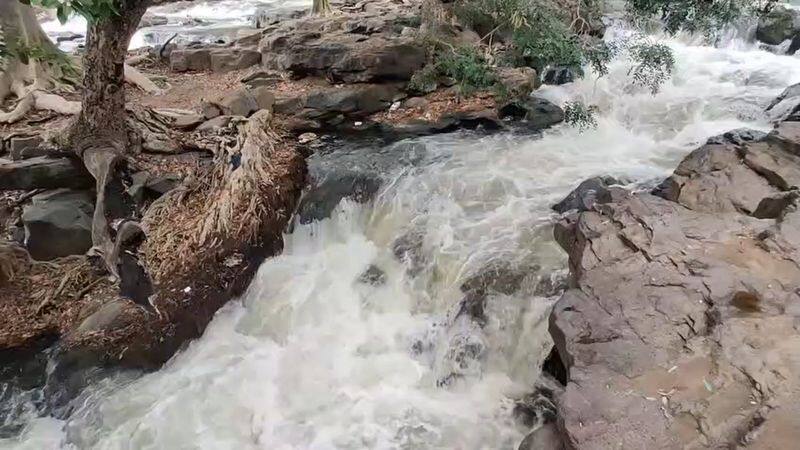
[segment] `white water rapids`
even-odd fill
[[[666,40],[678,58],[674,75],[656,96],[630,87],[627,61],[614,61],[609,75],[598,80],[591,76],[566,86],[542,88],[538,93],[558,103],[577,98],[599,106],[598,128],[581,133],[567,126],[554,127],[539,138],[509,133],[489,136],[459,133],[417,140],[427,149],[418,163],[392,174],[372,205],[359,206],[344,202],[330,220],[298,227],[286,239],[285,253],[264,263],[245,297],[221,310],[204,335],[157,372],[133,380],[120,376],[88,389],[69,421],[32,417],[20,437],[0,441],[0,449],[374,449],[514,449],[528,431],[512,420],[513,399],[531,390],[550,345],[546,319],[555,298],[536,297],[531,291],[538,277],[533,271],[516,294],[490,296],[485,328],[454,317],[461,297],[460,284],[491,260],[541,266],[544,274],[565,267],[564,256],[551,239],[551,207],[579,182],[593,175],[619,175],[640,181],[664,178],[688,152],[712,136],[738,127],[770,128],[761,110],[788,85],[800,82],[800,59],[766,52],[737,39],[717,49],[685,39]],[[412,276],[392,253],[392,241],[411,230],[423,236],[424,269]],[[386,284],[375,286],[356,281],[371,263],[386,272]],[[438,382],[452,373],[463,375],[447,386]]]

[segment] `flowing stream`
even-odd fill
[[[89,388],[75,403],[76,410],[67,421],[32,416],[20,436],[0,441],[0,449],[514,449],[529,430],[512,420],[513,399],[531,391],[551,344],[546,319],[555,298],[535,295],[537,283],[566,267],[565,257],[553,242],[551,205],[565,196],[579,181],[594,175],[616,175],[644,183],[665,177],[687,153],[711,136],[739,127],[770,129],[762,109],[787,86],[800,81],[800,59],[765,52],[737,37],[716,48],[685,38],[663,40],[676,51],[675,74],[655,97],[630,85],[627,61],[614,61],[606,78],[592,76],[564,86],[543,88],[537,93],[558,103],[577,98],[599,106],[598,127],[581,132],[561,125],[536,136],[511,133],[487,135],[456,133],[404,142],[384,148],[346,148],[335,151],[357,163],[365,153],[387,154],[404,161],[383,175],[388,181],[370,205],[341,204],[330,219],[297,227],[286,238],[285,253],[264,263],[246,295],[221,310],[205,334],[158,372],[135,378],[122,374]],[[530,269],[517,292],[489,296],[483,328],[459,312],[462,282],[489,264],[501,262]],[[412,261],[399,262],[392,251],[398,238],[414,251]],[[370,265],[375,265],[371,284],[359,280]]]

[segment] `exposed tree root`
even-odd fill
[[[148,93],[157,95],[163,92],[153,81],[137,69],[128,64],[125,64],[124,71],[125,81],[128,83],[138,87]]]

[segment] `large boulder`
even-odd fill
[[[92,219],[94,208],[94,201],[91,195],[84,191],[62,190],[56,190],[34,196],[30,205],[24,208],[22,218],[25,228],[25,244],[32,257],[37,260],[50,260],[65,256],[83,254],[92,247]]]
[[[533,130],[541,130],[562,122],[564,119],[564,111],[556,105],[542,98],[536,97],[530,97],[528,98],[522,98],[511,101],[499,107],[498,112],[498,116],[502,119],[509,118],[522,120]]]
[[[74,189],[82,189],[94,186],[94,180],[80,161],[69,158],[34,157],[26,160],[0,162],[0,190],[23,190],[67,188]]]
[[[549,321],[557,357],[566,371],[566,390],[559,400],[559,428],[573,449],[642,448],[707,448],[722,444],[752,448],[790,448],[800,437],[800,411],[796,400],[800,390],[800,334],[796,331],[800,309],[800,216],[795,189],[800,183],[799,135],[788,121],[765,139],[707,144],[685,158],[668,182],[673,188],[656,196],[646,192],[630,193],[586,211],[563,218],[555,227],[556,238],[568,253],[573,286],[556,304]]]
[[[771,120],[777,122],[789,120],[796,121],[800,121],[800,83],[787,87],[766,109],[766,113]]]
[[[776,45],[780,44],[786,40],[791,39],[800,32],[800,14],[795,10],[786,8],[782,6],[777,6],[768,13],[762,16],[759,20],[755,38],[767,44]]]
[[[560,202],[552,206],[553,210],[559,213],[564,213],[572,210],[583,211],[588,211],[592,209],[595,204],[607,203],[613,201],[615,192],[612,186],[626,184],[622,181],[610,176],[599,176],[585,180],[565,198]]]
[[[372,199],[381,186],[382,182],[380,178],[373,174],[344,171],[346,172],[332,172],[316,183],[302,197],[297,213],[297,219],[299,223],[304,224],[328,218],[344,198],[360,203],[364,203]]]

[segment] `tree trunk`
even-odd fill
[[[312,11],[313,14],[319,14],[323,15],[331,12],[330,0],[313,0],[313,4]]]
[[[89,21],[84,67],[82,110],[73,128],[69,141],[81,155],[88,146],[110,145],[122,152],[128,143],[128,134],[125,109],[124,64],[131,38],[148,6],[148,0],[122,0],[119,6],[119,14],[99,21]]]

